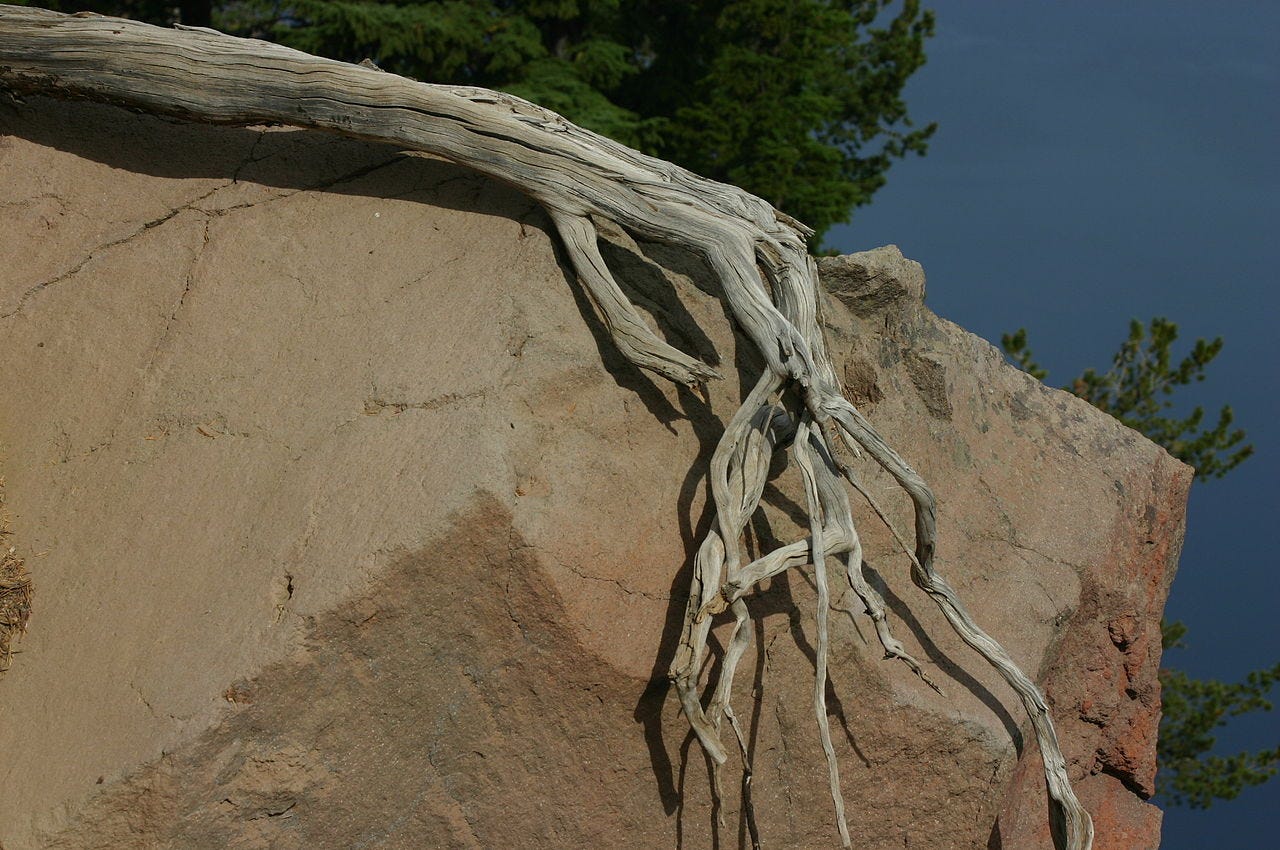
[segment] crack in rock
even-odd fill
[[[32,298],[49,288],[74,276],[100,254],[127,243],[147,232],[166,223],[182,213],[196,208],[197,204],[232,184],[228,183],[213,188],[194,199],[173,209],[161,216],[146,222],[126,235],[95,246],[81,259],[70,268],[50,279],[33,285],[20,296],[16,305],[10,309],[0,314],[0,319],[10,318],[21,312]]]

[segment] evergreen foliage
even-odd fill
[[[1230,684],[1215,680],[1197,680],[1178,670],[1161,670],[1163,713],[1158,755],[1161,769],[1169,777],[1161,791],[1172,803],[1207,809],[1216,799],[1234,799],[1243,789],[1266,782],[1280,770],[1280,747],[1225,756],[1211,754],[1216,742],[1214,732],[1231,718],[1257,711],[1271,711],[1273,706],[1267,695],[1280,678],[1280,662],[1271,668],[1250,672],[1243,682]],[[1165,649],[1180,647],[1187,627],[1179,622],[1162,624]]]
[[[915,0],[668,0],[252,0],[176,4],[150,0],[63,0],[50,4],[64,11],[89,10],[166,24],[208,14],[216,28],[236,34],[275,41],[316,54],[357,63],[367,57],[386,70],[430,82],[473,85],[505,91],[543,105],[588,128],[713,179],[738,185],[815,228],[815,240],[872,198],[893,162],[910,154],[924,154],[935,125],[914,127],[901,94],[906,82],[925,62],[924,41],[933,33],[934,17]]]
[[[1089,368],[1064,388],[1162,446],[1174,456],[1193,467],[1199,480],[1220,478],[1253,454],[1253,445],[1241,445],[1246,437],[1244,430],[1231,428],[1235,416],[1230,406],[1221,407],[1215,427],[1203,429],[1205,410],[1197,405],[1185,418],[1170,414],[1175,389],[1204,380],[1206,367],[1222,351],[1223,339],[1197,340],[1191,351],[1174,366],[1171,349],[1178,336],[1177,324],[1157,316],[1147,327],[1137,320],[1131,320],[1129,336],[1114,356],[1111,368],[1103,374]],[[1025,328],[1002,336],[1002,346],[1016,365],[1041,381],[1049,374],[1032,358]]]
[[[1002,335],[1001,343],[1005,352],[1019,368],[1038,380],[1043,381],[1047,378],[1048,372],[1035,361],[1029,347],[1026,328],[1021,328],[1012,334],[1006,333]]]
[[[208,25],[210,5],[207,0],[110,0],[5,0],[9,5],[36,6],[66,13],[88,12],[145,21],[159,25],[170,25],[174,23],[186,23],[190,25]]]
[[[1222,407],[1215,428],[1201,430],[1205,410],[1197,406],[1187,417],[1169,415],[1175,389],[1204,379],[1205,368],[1222,350],[1223,340],[1197,340],[1189,353],[1174,365],[1171,349],[1178,336],[1177,325],[1163,318],[1153,318],[1148,327],[1133,319],[1128,337],[1114,356],[1111,369],[1101,374],[1089,368],[1064,388],[1148,437],[1194,468],[1199,481],[1222,477],[1253,454],[1242,429],[1229,430],[1234,418],[1230,406]],[[1280,747],[1226,756],[1214,754],[1215,732],[1233,717],[1273,708],[1267,696],[1280,677],[1280,665],[1249,673],[1243,682],[1233,684],[1211,679],[1197,680],[1180,670],[1161,669],[1163,711],[1157,750],[1161,794],[1172,804],[1208,809],[1215,800],[1235,799],[1245,788],[1266,782],[1280,770]],[[1024,328],[1002,337],[1002,346],[1014,364],[1041,381],[1049,373],[1034,360]],[[1187,627],[1176,622],[1162,624],[1164,648],[1181,648]]]

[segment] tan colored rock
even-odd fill
[[[35,101],[0,118],[0,334],[8,368],[0,371],[0,455],[15,546],[28,555],[37,594],[23,650],[0,685],[0,842],[5,848],[712,847],[714,828],[706,766],[664,679],[680,623],[693,546],[706,526],[704,464],[758,361],[734,336],[699,260],[658,246],[639,246],[668,273],[619,247],[606,255],[665,338],[732,376],[712,387],[710,403],[633,370],[616,352],[558,259],[543,213],[512,191],[440,162],[310,132],[196,127],[98,106]],[[1160,814],[1151,805],[1160,613],[1179,549],[1189,470],[1109,417],[1008,367],[993,347],[923,309],[920,267],[890,248],[823,262],[833,354],[852,397],[935,489],[940,504],[939,566],[982,624],[1047,691],[1075,780],[1097,823],[1099,849],[1157,847]],[[996,675],[956,639],[868,509],[858,515],[898,635],[947,692],[941,697],[880,655],[869,620],[858,609],[832,617],[833,722],[854,841],[867,848],[1050,847],[1042,776],[1032,746],[1020,761],[1023,711]],[[752,790],[766,847],[836,846],[822,756],[810,708],[814,596],[809,573],[773,579],[758,599],[759,643],[744,661],[738,708],[756,756]],[[779,467],[753,531],[759,541],[803,535],[797,474]],[[861,472],[901,526],[910,528],[909,503],[886,475],[866,463]],[[722,847],[741,843],[739,770],[729,766]]]

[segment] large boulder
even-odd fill
[[[698,258],[660,246],[626,242],[606,252],[622,283],[667,339],[722,368],[708,401],[634,370],[616,351],[563,264],[543,213],[513,190],[439,161],[310,131],[198,127],[101,106],[35,100],[0,115],[0,341],[0,459],[13,548],[33,575],[32,617],[0,690],[0,842],[5,848],[708,847],[743,844],[741,768],[730,761],[718,827],[705,762],[666,683],[697,541],[707,526],[705,467],[720,431],[761,361],[734,331]],[[922,269],[892,248],[823,260],[825,323],[850,396],[938,493],[939,567],[981,623],[1046,690],[1076,787],[1098,826],[1097,849],[1157,847],[1160,813],[1152,807],[1160,615],[1181,542],[1189,469],[1104,414],[1009,367],[993,347],[924,309]],[[895,631],[945,691],[939,696],[883,653],[852,591],[835,597],[830,705],[851,829],[860,848],[1050,848],[1040,762],[1017,699],[909,582],[907,561],[868,508],[857,509],[875,582],[887,598]],[[763,843],[777,849],[837,844],[812,702],[814,594],[810,569],[777,577],[753,598],[759,638],[743,663],[738,701],[754,759],[752,791]],[[798,474],[779,462],[750,539],[755,547],[804,535]],[[900,527],[911,528],[909,503],[885,473],[862,461],[861,474]]]

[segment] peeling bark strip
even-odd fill
[[[717,518],[697,554],[683,633],[670,673],[690,723],[716,767],[712,779],[719,794],[719,766],[728,758],[720,734],[727,719],[749,775],[750,754],[730,701],[735,671],[753,636],[747,593],[759,580],[813,562],[819,598],[815,707],[843,847],[852,847],[845,822],[836,760],[828,729],[825,697],[827,658],[827,557],[837,558],[872,618],[888,657],[902,660],[928,682],[919,665],[890,634],[882,600],[866,581],[844,481],[870,499],[839,452],[859,447],[894,476],[915,504],[915,548],[893,531],[913,562],[912,580],[934,599],[961,638],[995,667],[1024,702],[1041,748],[1056,831],[1064,850],[1090,850],[1092,822],[1074,796],[1044,698],[996,641],[979,629],[933,566],[936,506],[928,486],[842,395],[818,322],[818,273],[805,245],[810,231],[757,197],[624,147],[519,98],[478,88],[423,84],[375,69],[323,59],[269,43],[189,27],[174,30],[94,15],[69,16],[27,7],[0,6],[0,84],[15,92],[97,100],[207,123],[242,125],[275,123],[328,130],[437,155],[513,186],[545,207],[566,246],[576,273],[598,307],[617,346],[633,364],[694,388],[718,376],[710,367],[659,340],[622,292],[599,253],[596,220],[606,220],[638,236],[691,250],[701,256],[720,279],[732,315],[766,361],[766,370],[730,422],[711,460],[711,485]],[[811,535],[744,564],[741,542],[745,525],[757,509],[773,454],[789,447],[805,481]],[[705,710],[699,683],[713,614],[728,610],[734,619],[732,635]]]

